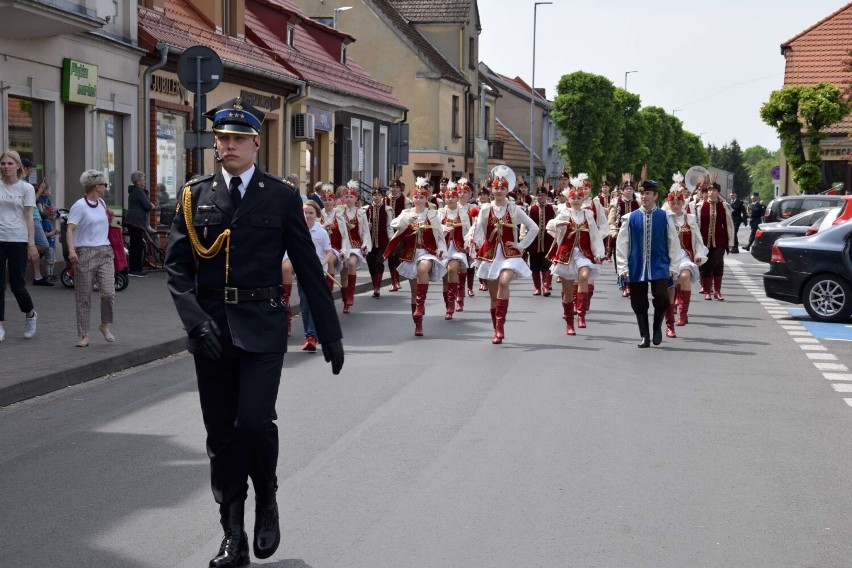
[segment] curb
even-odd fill
[[[46,394],[110,374],[119,372],[182,352],[186,350],[186,336],[112,356],[54,372],[44,376],[31,379],[0,389],[0,408],[38,396]],[[355,285],[355,294],[372,290],[372,281]],[[297,300],[294,305],[291,300],[292,315],[300,315],[300,308]],[[390,279],[382,280],[382,288],[390,284]]]

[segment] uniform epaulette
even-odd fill
[[[209,174],[207,175],[194,177],[183,185],[188,186],[196,184],[200,182],[209,180],[216,176],[214,174]]]
[[[267,172],[264,172],[264,175],[268,178],[285,184],[287,187],[292,188],[298,191],[299,189],[286,179],[271,174]]]

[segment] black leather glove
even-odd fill
[[[220,359],[223,353],[223,349],[219,340],[220,329],[211,318],[199,324],[189,331],[189,336],[194,339],[200,344],[203,354],[208,358],[215,361]]]
[[[344,350],[341,340],[331,342],[322,344],[322,350],[326,362],[330,362],[332,367],[332,371],[335,376],[339,374],[344,362]]]

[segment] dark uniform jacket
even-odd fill
[[[746,220],[746,216],[745,203],[740,199],[738,198],[730,203],[732,212],[731,210],[732,219],[734,223],[741,223]]]
[[[288,183],[256,169],[236,212],[232,203],[228,187],[220,173],[192,180],[179,193],[177,211],[172,224],[165,265],[168,275],[168,287],[186,331],[211,318],[216,322],[226,343],[230,339],[235,346],[250,352],[286,352],[287,313],[279,295],[270,299],[229,304],[222,299],[202,299],[197,297],[197,290],[233,288],[244,290],[280,287],[282,283],[281,263],[286,250],[302,286],[311,291],[308,300],[320,343],[340,340],[342,335],[332,298],[326,285],[323,272],[302,213],[303,204],[298,190]],[[192,192],[192,221],[201,244],[208,249],[222,232],[230,228],[229,278],[225,280],[226,246],[214,258],[206,260],[194,254],[184,217],[183,194],[186,190]],[[194,354],[199,348],[191,337],[187,349]]]

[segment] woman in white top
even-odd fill
[[[328,232],[316,221],[321,213],[321,208],[313,199],[307,199],[302,206],[307,225],[318,257],[323,267],[323,271],[328,272],[328,264],[334,256]],[[305,342],[301,350],[312,353],[316,352],[317,340],[317,335],[308,304],[306,293],[299,282],[298,290],[300,301],[300,310],[304,328]]]
[[[507,166],[497,166],[492,171],[492,202],[483,206],[478,216],[474,236],[474,240],[477,246],[478,276],[486,280],[491,301],[491,311],[494,328],[493,344],[500,344],[505,336],[504,329],[509,302],[509,284],[515,277],[530,278],[532,273],[523,258],[523,251],[532,243],[539,231],[538,224],[507,198],[508,191],[515,185],[515,173]],[[521,223],[528,229],[522,241],[518,242],[518,227]]]
[[[685,198],[683,192],[669,192],[667,200],[674,219],[681,245],[682,255],[675,287],[669,288],[670,305],[666,313],[666,333],[668,337],[676,337],[674,328],[675,322],[675,311],[678,315],[677,326],[685,326],[688,322],[688,311],[691,299],[691,283],[699,279],[699,267],[707,260],[708,250],[704,244],[696,216],[684,211]]]
[[[85,193],[84,197],[76,201],[69,210],[67,234],[66,239],[70,261],[74,267],[76,311],[79,340],[76,346],[85,347],[89,345],[89,333],[92,289],[95,281],[99,286],[101,305],[101,322],[99,329],[107,342],[114,342],[115,338],[108,327],[113,321],[113,312],[115,293],[114,257],[108,234],[110,221],[107,207],[102,199],[108,185],[102,173],[97,170],[87,170],[80,176],[80,183]]]
[[[466,243],[470,227],[470,222],[467,212],[459,206],[459,193],[457,185],[453,182],[449,182],[443,196],[445,205],[437,211],[444,231],[447,248],[447,254],[444,259],[448,272],[444,279],[443,292],[446,310],[445,319],[452,320],[456,307],[456,302],[459,297],[460,284],[459,280],[460,276],[465,274],[468,266],[468,260]]]
[[[401,277],[410,280],[412,315],[415,326],[415,336],[423,336],[422,320],[425,313],[425,302],[430,282],[441,281],[447,270],[442,260],[446,255],[446,244],[437,211],[428,208],[428,200],[431,195],[430,184],[426,178],[418,177],[411,195],[413,207],[404,211],[390,223],[395,232],[389,243],[385,253],[386,257],[401,245],[400,260],[398,272]]]
[[[348,250],[341,250],[348,268],[347,275],[347,296],[344,300],[343,313],[348,314],[354,302],[354,291],[356,283],[356,272],[358,268],[367,268],[366,254],[372,249],[372,240],[369,221],[363,208],[356,206],[359,198],[358,181],[350,181],[344,189],[342,197],[343,205],[341,213],[346,228],[349,244]]]
[[[3,180],[0,184],[0,342],[5,340],[5,292],[7,276],[6,268],[8,263],[8,278],[10,287],[20,310],[25,314],[24,338],[31,338],[35,334],[37,317],[32,300],[26,288],[24,275],[28,261],[34,261],[39,258],[34,239],[33,210],[35,206],[35,192],[33,186],[19,178],[24,172],[20,156],[16,151],[7,150],[0,154],[0,176]]]

